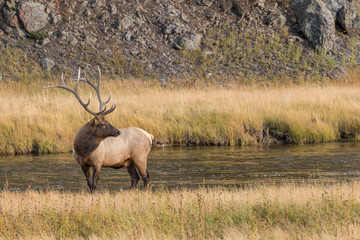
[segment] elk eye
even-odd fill
[[[102,128],[106,128],[108,127],[104,124],[102,124],[101,126]]]

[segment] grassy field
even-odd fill
[[[161,88],[158,83],[139,81],[114,81],[108,80],[103,82],[103,95],[107,96],[111,88],[113,100],[117,102],[117,109],[106,118],[117,127],[137,126],[143,128],[154,135],[158,144],[238,145],[263,144],[278,142],[301,144],[340,141],[355,141],[359,139],[360,127],[360,86],[356,81],[326,84],[307,85],[259,86],[246,86],[220,87],[215,85],[171,88]],[[0,154],[50,153],[71,151],[73,138],[79,128],[92,117],[80,105],[72,94],[62,89],[43,89],[44,81],[30,83],[16,82],[0,82],[0,150]],[[80,90],[85,102],[89,95],[89,89],[82,85]],[[98,107],[94,96],[92,109]]]
[[[299,185],[291,183],[284,183],[280,185],[260,185],[241,188],[205,188],[195,189],[140,191],[123,191],[115,193],[101,192],[92,195],[84,192],[76,193],[51,191],[39,192],[29,190],[25,192],[14,192],[4,191],[0,192],[0,239],[146,239],[304,239],[357,239],[360,234],[360,184],[355,182],[330,185],[304,183]]]

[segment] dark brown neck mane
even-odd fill
[[[74,140],[74,146],[75,152],[83,157],[85,157],[91,154],[99,145],[103,139],[95,137],[92,131],[91,122],[89,122],[83,126],[79,131],[76,136]]]

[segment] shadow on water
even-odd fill
[[[291,145],[235,147],[200,147],[154,148],[150,154],[148,162],[148,167],[153,187],[173,187],[223,185],[240,185],[289,180],[294,181],[334,181],[355,180],[359,178],[360,160],[360,143],[332,143],[330,144],[304,145]],[[0,156],[0,188],[5,189],[23,191],[29,188],[36,189],[68,190],[73,191],[87,190],[85,178],[80,168],[73,158],[72,154],[60,154],[58,155],[24,156]],[[99,189],[117,190],[121,188],[128,188],[130,184],[130,179],[125,169],[114,170],[104,168],[99,181]]]

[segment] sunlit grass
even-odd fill
[[[40,192],[29,190],[23,193],[4,191],[0,192],[0,231],[2,239],[32,239],[36,238],[49,239],[83,238],[88,239],[238,239],[354,239],[360,235],[360,185],[356,182],[332,185],[314,184],[303,183],[299,185],[291,183],[286,183],[279,185],[261,185],[241,188],[204,188],[196,189],[141,191],[121,191],[117,193],[101,192],[93,195],[83,192],[79,193],[61,192],[52,191]]]
[[[105,81],[102,90],[105,97],[111,89],[113,100],[117,102],[117,109],[107,117],[112,124],[118,127],[138,126],[153,134],[158,144],[236,145],[259,144],[271,142],[300,143],[314,143],[351,140],[358,140],[360,131],[360,87],[357,83],[347,84],[310,85],[262,87],[241,86],[230,88],[219,87],[161,88],[157,84],[135,81]],[[0,136],[0,153],[5,154],[35,152],[43,153],[71,151],[73,139],[78,129],[92,117],[83,109],[72,94],[62,89],[43,89],[44,81],[29,84],[9,82],[0,82]],[[89,97],[89,89],[81,84],[82,95],[85,100]],[[91,107],[96,110],[96,97],[93,98]]]

